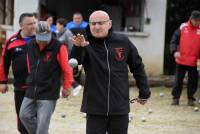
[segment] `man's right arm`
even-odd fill
[[[179,27],[177,30],[176,28],[176,31],[174,33],[170,42],[170,52],[174,55],[175,52],[179,50],[178,49],[180,38],[180,34],[181,32]]]
[[[7,50],[7,46],[5,46],[5,48],[4,46],[1,54],[0,67],[0,84],[7,84],[8,78],[9,69],[11,62],[10,52]]]
[[[7,46],[8,45],[4,46],[1,54],[0,67],[0,86],[1,84],[0,88],[1,87],[0,91],[3,93],[5,93],[5,89],[7,92],[7,84],[8,80],[9,68],[11,63],[11,59],[9,51],[7,50]]]

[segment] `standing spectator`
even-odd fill
[[[56,30],[56,25],[53,24],[54,18],[52,15],[48,15],[46,19],[47,23],[49,24],[51,28],[51,32],[54,32],[55,34]]]
[[[79,33],[80,34],[85,34],[85,28],[86,28],[88,24],[87,22],[83,20],[83,17],[81,13],[79,12],[75,12],[73,15],[73,21],[72,21],[66,24],[68,25],[65,27],[72,31],[73,34],[75,35]],[[77,67],[73,68],[73,73],[75,81],[74,80],[73,86],[74,90],[73,91],[74,95],[80,94],[79,93],[82,88],[81,84],[78,83],[82,83],[81,78],[82,72],[83,68],[82,70],[82,64],[81,66],[79,62],[79,65]]]
[[[59,94],[61,82],[61,73],[63,73],[64,81],[62,93],[63,97],[67,97],[70,93],[71,83],[72,85],[73,79],[72,74],[72,70],[68,64],[68,55],[66,45],[62,44],[52,37],[51,29],[47,22],[43,21],[39,21],[36,30],[36,39],[31,41],[28,46],[27,51],[27,61],[29,69],[29,75],[27,79],[27,83],[28,87],[21,107],[20,114],[20,118],[30,134],[48,134],[50,120],[55,108],[57,99],[59,98]]]
[[[20,108],[25,94],[26,88],[27,90],[26,79],[28,74],[28,70],[26,64],[26,45],[30,40],[34,38],[36,26],[36,20],[33,14],[29,13],[23,13],[22,15],[21,13],[19,20],[19,24],[21,28],[18,32],[14,34],[9,38],[7,40],[3,49],[2,54],[0,66],[0,92],[5,93],[9,90],[7,84],[10,65],[12,65],[12,70],[14,77],[14,92],[15,108],[17,116],[18,126],[18,131],[22,134],[28,134],[27,130],[25,128],[21,122],[19,118],[19,114]]]
[[[197,89],[198,80],[197,61],[199,57],[200,53],[200,12],[198,11],[193,11],[191,14],[189,21],[186,22],[182,24],[181,25],[175,32],[171,40],[171,44],[170,48],[176,62],[176,68],[175,81],[172,92],[173,100],[171,104],[174,105],[179,105],[179,101],[181,94],[183,86],[183,80],[187,71],[188,75],[187,94],[188,100],[188,104],[189,106],[193,106],[195,100],[194,95]]]
[[[148,86],[147,79],[141,57],[140,57],[136,48],[126,36],[118,34],[113,33],[111,29],[112,23],[109,16],[106,12],[102,11],[95,11],[90,15],[89,20],[89,26],[86,32],[88,41],[86,41],[84,37],[78,34],[77,36],[72,39],[75,45],[72,50],[72,56],[79,60],[83,64],[86,75],[86,79],[84,89],[81,111],[87,113],[87,117],[86,134],[106,134],[106,132],[109,134],[127,134],[128,124],[128,113],[130,112],[129,95],[128,72],[128,64],[131,72],[132,72],[139,90],[138,102],[141,104],[145,104],[147,100],[150,96],[150,91]]]
[[[72,21],[68,23],[67,22],[66,28],[67,28],[73,32],[75,34],[79,33],[83,34],[85,31],[86,26],[87,28],[88,23],[82,19],[84,18],[83,17],[81,13],[79,12],[75,12],[73,15],[73,21]]]
[[[68,54],[70,55],[73,44],[70,39],[71,37],[72,39],[73,35],[71,31],[69,29],[65,28],[66,23],[66,19],[62,18],[58,18],[60,19],[57,19],[56,24],[57,31],[56,36],[59,41],[65,44],[66,44],[66,45],[68,49]]]

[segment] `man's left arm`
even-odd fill
[[[133,75],[136,81],[136,84],[139,89],[139,94],[138,98],[140,102],[147,100],[149,98],[151,94],[148,84],[147,76],[144,68],[144,63],[143,65],[142,59],[139,54],[136,47],[129,41],[130,45],[129,44],[130,48],[129,50],[127,64],[129,65],[130,71]]]
[[[61,45],[59,51],[57,55],[57,59],[60,65],[61,69],[63,73],[64,78],[63,89],[62,93],[64,93],[64,96],[62,97],[66,97],[70,94],[70,90],[73,82],[73,75],[72,68],[69,66],[68,61],[68,54],[67,49],[65,45]]]

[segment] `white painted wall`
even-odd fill
[[[38,0],[15,0],[14,5],[14,23],[13,28],[7,29],[7,37],[9,37],[14,32],[18,31],[20,27],[19,26],[19,22],[18,24],[19,17],[22,13],[27,12],[37,12],[38,10]]]
[[[139,52],[143,59],[147,73],[150,75],[159,75],[163,73],[164,55],[164,49],[165,29],[165,23],[167,0],[146,0],[147,3],[148,17],[152,19],[150,24],[145,24],[144,27],[144,32],[149,34],[149,36],[147,37],[130,37],[130,40],[135,44],[138,49]],[[20,14],[24,12],[37,12],[38,10],[38,1],[40,0],[15,0],[14,13],[15,11],[14,20],[14,26],[7,31],[7,37],[14,32],[18,31],[19,30],[19,26],[18,21]],[[145,13],[145,18],[147,15],[145,11]]]
[[[163,73],[164,57],[164,49],[165,31],[165,27],[167,0],[146,0],[147,2],[148,17],[152,18],[151,19],[151,23],[149,24],[145,24],[144,27],[144,32],[150,33],[148,37],[130,37],[130,40],[135,44],[138,49],[139,52],[143,59],[147,73],[150,75],[159,75]],[[145,15],[146,17],[146,12]]]

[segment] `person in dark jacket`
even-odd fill
[[[27,81],[28,88],[25,95],[20,111],[20,118],[26,128],[30,134],[48,134],[48,130],[51,117],[54,111],[56,105],[56,101],[59,97],[60,88],[61,84],[61,74],[63,73],[64,80],[63,85],[62,96],[65,97],[69,96],[71,87],[73,80],[72,68],[68,65],[68,55],[66,45],[62,44],[57,40],[52,37],[50,26],[46,21],[39,21],[36,30],[36,39],[31,41],[28,45],[27,50],[27,63],[29,71],[29,75]]]
[[[199,59],[200,53],[200,11],[193,11],[191,14],[189,21],[182,24],[181,25],[174,33],[170,43],[170,49],[175,59],[176,63],[176,67],[175,82],[173,86],[172,93],[173,99],[171,104],[174,105],[179,105],[179,101],[181,94],[183,86],[183,80],[187,71],[188,75],[188,82],[187,86],[188,90],[187,89],[188,105],[190,106],[194,106],[194,102],[195,100],[194,95],[197,89],[198,81],[197,60]]]
[[[12,70],[14,78],[14,94],[15,108],[17,116],[17,121],[18,131],[22,134],[28,134],[28,133],[24,126],[19,118],[19,114],[20,108],[25,94],[26,88],[27,90],[26,79],[28,74],[28,70],[26,64],[26,43],[27,43],[35,37],[36,24],[36,20],[33,14],[31,13],[24,13],[20,15],[19,22],[21,28],[18,32],[14,34],[9,38],[7,39],[5,44],[3,47],[3,49],[0,62],[0,92],[5,93],[8,91],[8,86],[7,86],[9,71],[10,66],[12,66]]]
[[[141,104],[145,104],[147,100],[150,96],[150,92],[142,60],[136,48],[126,36],[118,34],[112,32],[111,28],[112,26],[112,22],[109,17],[107,13],[103,11],[95,11],[90,15],[89,20],[89,26],[87,29],[87,42],[83,35],[78,35],[72,39],[75,46],[72,49],[72,53],[71,57],[78,59],[78,61],[82,63],[85,71],[86,77],[84,88],[83,98],[82,102],[81,111],[87,113],[87,117],[86,134],[106,134],[106,132],[109,134],[127,134],[128,128],[128,114],[130,111],[129,93],[128,70],[128,65],[133,75],[136,80],[136,83],[139,89],[139,95],[137,100]]]

